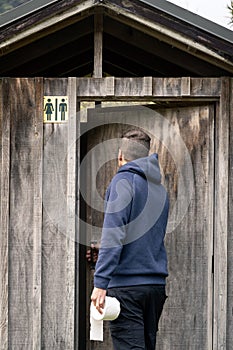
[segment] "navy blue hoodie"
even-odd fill
[[[157,153],[153,155],[130,162],[120,167],[117,173],[113,178],[106,192],[105,205],[105,213],[99,254],[94,277],[94,286],[98,288],[105,289],[115,287],[156,284],[165,284],[166,277],[168,276],[167,265],[167,257],[164,243],[169,207],[169,203],[167,193],[161,182],[161,176],[159,167]]]

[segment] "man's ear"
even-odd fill
[[[124,163],[125,165],[124,156],[121,149],[119,149],[118,156],[118,166],[121,167]]]
[[[118,161],[122,161],[123,160],[123,156],[122,151],[123,150],[119,149],[118,154]]]

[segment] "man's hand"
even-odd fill
[[[91,270],[94,270],[95,268],[96,263],[98,259],[99,248],[99,244],[93,244],[92,242],[91,247],[91,249],[88,249],[86,253],[86,258],[87,260],[90,264]]]
[[[101,315],[103,313],[102,309],[104,308],[106,294],[106,290],[94,287],[91,297],[91,300],[98,311]]]

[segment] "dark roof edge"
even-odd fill
[[[139,1],[166,13],[171,16],[190,24],[213,35],[231,43],[233,43],[233,31],[215,23],[203,17],[170,2],[166,0],[139,0]],[[18,20],[31,14],[32,13],[59,1],[61,0],[32,0],[24,4],[23,4],[16,8],[1,14],[0,15],[0,28]],[[96,1],[99,2],[103,2],[100,0]]]
[[[8,24],[16,21],[23,17],[27,16],[32,13],[50,5],[50,4],[60,1],[58,0],[32,0],[30,1],[4,13],[0,14],[0,27],[6,26]]]
[[[166,0],[139,0],[142,2],[170,15],[188,23],[222,39],[231,43],[233,43],[233,31],[213,22],[212,21],[192,12],[170,2]],[[230,22],[230,17],[229,20]]]

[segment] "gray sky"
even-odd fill
[[[175,4],[188,10],[208,19],[229,29],[233,30],[233,25],[229,26],[230,18],[230,12],[227,8],[227,4],[228,6],[232,0],[169,0],[170,2]]]

